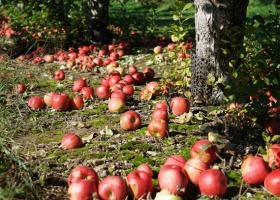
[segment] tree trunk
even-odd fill
[[[89,0],[87,1],[88,15],[88,23],[87,21],[88,27],[88,32],[89,38],[96,42],[106,43],[110,42],[111,38],[110,37],[110,33],[107,28],[109,23],[109,0]]]
[[[243,43],[243,36],[242,32],[244,28],[246,20],[246,13],[248,4],[248,0],[222,0],[218,2],[218,0],[194,0],[196,10],[195,17],[195,28],[196,32],[194,49],[191,55],[191,92],[194,103],[199,104],[220,104],[224,96],[223,91],[223,87],[231,78],[232,70],[234,66],[229,67],[229,62],[233,60],[237,60],[239,55],[240,49]],[[222,80],[218,87],[214,86],[218,80]]]

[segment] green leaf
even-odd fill
[[[210,147],[211,149],[212,144],[208,143],[206,145],[205,143],[202,147],[202,150],[205,151],[209,149]]]
[[[173,15],[173,20],[176,21],[180,20],[180,16],[176,15]]]
[[[173,42],[178,42],[179,40],[179,38],[177,36],[173,35],[172,34],[171,39]]]
[[[192,7],[193,5],[193,3],[190,3],[186,4],[184,8],[182,9],[182,13],[183,12],[188,9]]]

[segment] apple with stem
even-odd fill
[[[122,129],[132,131],[130,130],[135,130],[139,128],[142,124],[142,120],[140,116],[137,112],[132,110],[129,110],[127,111],[121,115],[120,121],[120,125]]]

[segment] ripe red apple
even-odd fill
[[[185,52],[181,51],[177,53],[178,58],[186,58]]]
[[[68,95],[64,93],[59,93],[61,94],[54,94],[52,98],[51,105],[53,109],[60,111],[67,111],[69,109],[71,101]]]
[[[92,181],[96,187],[97,187],[99,183],[99,179],[98,175],[94,169],[90,167],[84,165],[81,165],[77,166],[73,169],[71,171],[68,177],[67,183],[68,181],[68,186],[69,186],[73,183],[77,181],[85,179],[88,180]]]
[[[123,77],[123,81],[124,80],[128,82],[129,85],[130,83],[130,85],[134,83],[134,78],[131,76],[133,75],[127,74]]]
[[[101,85],[111,87],[109,85],[109,81],[110,77],[108,76],[104,77],[101,79]]]
[[[277,170],[274,170],[267,175],[264,181],[264,187],[272,194],[277,197],[280,197],[280,186],[279,188],[280,182],[280,169],[275,169]]]
[[[243,180],[247,183],[251,185],[258,185],[263,183],[265,179],[265,178],[269,172],[269,168],[267,164],[262,157],[256,156],[250,154],[246,156],[245,157],[241,166],[241,171]]]
[[[109,86],[107,86],[101,85],[97,87],[96,92],[97,96],[101,99],[110,99],[108,98],[112,95],[111,94]]]
[[[132,74],[132,76],[134,80],[134,84],[137,85],[144,85],[145,83],[145,77],[143,73],[141,72],[134,72],[136,73]]]
[[[71,101],[71,108],[77,110],[79,110],[83,108],[84,103],[83,98],[79,96],[76,96],[72,98]]]
[[[120,98],[111,98],[108,102],[108,108],[109,112],[117,112],[122,113],[126,108],[126,102]]]
[[[96,56],[93,60],[94,63],[98,66],[102,66],[103,64],[103,62],[101,58],[97,57]]]
[[[24,93],[26,90],[26,88],[23,84],[19,83],[21,84],[16,84],[14,87],[13,91],[17,94]]]
[[[164,163],[164,167],[166,165],[176,165],[182,168],[183,170],[184,168],[184,167],[187,161],[185,158],[179,155],[171,155],[171,157],[170,155]]]
[[[280,134],[280,120],[276,117],[271,117],[267,119],[264,122],[264,127],[266,131],[272,135],[279,134]]]
[[[44,99],[42,97],[38,96],[34,96],[30,98],[28,102],[28,106],[33,109],[36,110],[44,108],[45,102],[44,104]]]
[[[128,190],[126,182],[122,177],[118,176],[110,176],[110,175],[106,177],[99,183],[98,188],[98,194],[101,199],[106,200],[123,200],[126,198]]]
[[[137,168],[137,170],[144,171],[150,175],[152,178],[153,176],[153,172],[151,168],[148,164],[144,163],[140,164]]]
[[[167,45],[167,49],[170,50],[174,50],[176,47],[175,43],[170,43]]]
[[[163,51],[163,47],[158,45],[159,46],[154,47],[153,51],[154,51],[155,54],[158,54],[162,52]]]
[[[163,109],[157,109],[153,111],[152,116],[152,120],[155,119],[162,119],[168,122],[169,118],[168,120],[168,114],[167,110]]]
[[[206,170],[205,170],[200,174],[198,182],[198,186],[200,191],[203,195],[212,196],[217,196],[221,197],[222,196],[226,193],[227,189],[227,181],[226,177],[220,170],[216,169],[208,169]]]
[[[109,86],[111,87],[118,83],[122,78],[120,77],[122,76],[116,75],[112,75],[114,76],[110,76],[109,79]]]
[[[61,147],[66,150],[70,149],[79,148],[83,145],[83,144],[82,140],[80,136],[74,133],[68,133],[64,135],[61,142]]]
[[[50,92],[46,94],[45,94],[43,98],[45,103],[48,107],[49,107],[53,106],[51,105],[52,99],[55,94],[58,94],[55,92]]]
[[[131,75],[137,72],[138,71],[136,67],[134,65],[130,65],[132,66],[129,66],[128,71],[130,75]]]
[[[112,61],[110,58],[107,58],[103,59],[103,66],[105,66],[105,67],[109,65]]]
[[[267,158],[268,164],[271,169],[276,169],[280,168],[280,144],[273,144],[269,146],[267,152]]]
[[[131,85],[125,85],[124,87],[123,85],[122,91],[128,96],[132,96],[134,93],[134,87]]]
[[[160,101],[158,102],[157,102],[155,106],[155,111],[157,109],[161,109],[168,110],[168,106],[166,101]]]
[[[180,97],[177,97],[173,98],[170,105],[172,113],[177,116],[182,115],[184,113],[188,113],[190,109],[190,104],[189,100],[185,99],[187,98]]]
[[[57,70],[54,72],[54,76],[55,80],[62,81],[60,80],[64,80],[65,76],[65,72],[62,70]]]
[[[187,174],[189,179],[193,184],[198,185],[198,182],[200,174],[207,169],[209,169],[209,165],[203,162],[198,158],[194,157],[196,158],[190,158],[186,163],[184,166],[184,169]]]
[[[94,94],[94,89],[92,87],[88,86],[85,87],[84,87],[80,90],[80,94],[82,94],[84,99],[93,99],[95,95]]]
[[[134,170],[129,173],[126,178],[128,186],[129,192],[133,199],[146,199],[149,193],[150,196],[153,192],[153,188],[152,177],[146,172],[138,170]]]
[[[44,55],[43,60],[47,63],[53,63],[54,61],[54,55],[49,54],[45,54],[47,55]]]
[[[102,49],[100,51],[99,49],[98,56],[105,56],[107,54],[106,50]]]
[[[148,81],[150,81],[154,79],[155,73],[155,72],[152,68],[148,67],[144,69],[143,72],[145,76],[145,80]]]
[[[113,91],[111,94],[110,98],[119,98],[126,102],[127,100],[127,95],[123,92],[120,90],[115,90],[117,91]]]
[[[90,199],[94,199],[98,198],[97,189],[96,185],[90,180],[84,179],[72,183],[68,189],[68,194],[67,194],[70,200],[75,200]],[[95,196],[96,198],[94,198]]]
[[[191,158],[197,157],[198,158],[202,161],[208,164],[210,164],[214,163],[217,158],[217,150],[216,146],[212,145],[214,144],[208,140],[199,140],[192,146],[190,152]]]
[[[188,179],[184,172],[183,171],[182,167],[181,167],[177,165],[164,165],[160,170],[158,174],[158,183],[161,190],[166,190],[175,195],[181,196],[185,194],[188,183]]]
[[[137,112],[132,110],[129,110],[127,111],[121,115],[120,121],[120,125],[122,129],[127,130],[135,130],[139,128],[142,124],[142,120],[140,116]]]
[[[148,131],[150,135],[161,139],[165,137],[169,134],[169,128],[168,124],[165,120],[161,119],[155,119],[151,120],[148,126]]]
[[[86,79],[82,78],[81,78],[77,80],[76,80],[73,85],[72,90],[74,92],[79,92],[82,88],[87,86]]]

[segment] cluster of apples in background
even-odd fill
[[[188,160],[179,155],[173,155],[167,158],[158,173],[157,178],[149,165],[144,163],[140,165],[134,170],[131,171],[124,177],[116,175],[109,175],[100,181],[98,175],[93,168],[84,165],[76,166],[70,173],[68,177],[68,195],[70,199],[93,199],[91,198],[106,200],[112,199],[117,200],[122,200],[129,196],[133,199],[151,199],[155,196],[154,200],[182,200],[188,191],[188,186],[192,184],[198,187],[200,192],[204,195],[211,196],[222,196],[226,193],[227,187],[227,180],[225,175],[218,169],[210,168],[210,164],[213,164],[217,160],[216,147],[208,140],[200,140],[191,147],[190,156],[192,157]],[[157,179],[158,183],[157,189],[153,184],[153,179]],[[205,145],[207,145],[208,149],[204,149]]]

